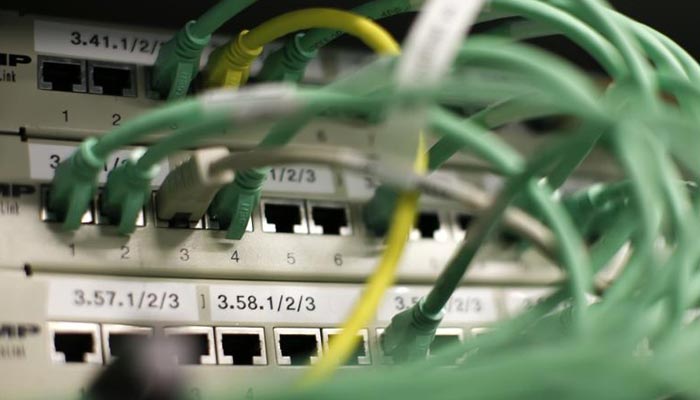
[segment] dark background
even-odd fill
[[[196,17],[217,1],[213,0],[187,1],[137,0],[106,1],[102,0],[43,1],[21,0],[0,0],[0,9],[17,11],[28,13],[138,25],[153,26],[176,29],[180,27],[187,21]],[[700,58],[700,30],[695,28],[699,23],[700,3],[695,0],[617,0],[612,3],[622,12],[663,32],[682,45],[696,58]],[[232,33],[244,28],[250,28],[270,17],[290,10],[313,6],[329,6],[341,8],[350,8],[366,0],[261,0],[229,22],[221,31]],[[551,38],[542,42],[548,47],[554,49],[586,66],[594,67],[589,58],[562,38]],[[382,24],[400,38],[410,24],[414,15],[400,15],[382,21]],[[351,39],[345,38],[337,43],[346,46],[356,46],[359,44]]]

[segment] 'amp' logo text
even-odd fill
[[[5,66],[14,67],[21,64],[30,64],[32,60],[31,56],[21,54],[5,53],[0,52],[0,66]]]
[[[18,198],[22,196],[36,194],[36,190],[35,186],[26,184],[16,184],[6,183],[0,182],[0,197],[13,198]]]

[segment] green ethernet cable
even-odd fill
[[[621,71],[624,66],[617,52],[603,37],[576,18],[543,2],[526,2],[514,0],[496,0],[491,3],[491,9],[480,17],[480,21],[488,21],[507,16],[518,15],[551,24],[566,33],[603,62],[609,71]],[[300,81],[308,63],[316,57],[317,50],[339,37],[341,32],[326,30],[312,30],[297,35],[278,50],[270,54],[266,59],[258,78],[265,81],[277,80]],[[404,13],[417,11],[423,1],[397,0],[376,0],[360,5],[352,11],[372,19],[380,19]]]
[[[442,318],[442,310],[456,288],[474,257],[498,221],[496,218],[503,210],[496,208],[479,222],[471,232],[477,232],[467,236],[465,244],[450,262],[429,294],[415,306],[395,316],[384,334],[384,351],[398,361],[410,361],[426,357],[428,347]],[[533,78],[542,77],[549,72],[556,71],[549,80],[549,89],[561,98],[567,98],[577,105],[568,112],[579,112],[585,118],[604,122],[602,107],[593,100],[596,96],[592,85],[571,68],[523,46],[514,46],[506,52],[491,52],[487,49],[495,47],[495,43],[503,44],[492,39],[474,38],[467,43],[460,53],[457,63],[489,63],[507,65],[511,68],[517,66],[531,74]],[[509,176],[518,177],[522,174],[518,155],[496,141],[490,140],[488,144],[478,142],[489,136],[480,132],[476,134],[466,131],[462,137],[450,132],[460,132],[460,124],[448,120],[449,115],[436,109],[434,116],[447,121],[438,121],[440,128],[453,135],[452,140],[466,139],[470,141],[465,148],[485,154],[484,158],[496,163],[496,168]],[[534,172],[531,167],[522,184],[537,206],[538,210],[555,229],[563,230],[565,236],[575,238],[578,234],[571,225],[564,223],[566,215],[561,208],[551,202],[551,196],[544,192],[547,187],[529,180]],[[586,291],[585,273],[589,268],[576,264],[582,260],[581,255],[565,257],[580,249],[575,241],[563,243],[568,249],[563,253],[564,265],[573,265],[568,271],[575,286],[572,290],[577,308],[577,317],[580,317]],[[568,151],[577,166],[580,148],[590,148],[598,139],[589,135],[586,141],[569,140],[564,144],[576,146]],[[506,189],[515,188],[513,193],[504,192],[501,207],[505,207],[523,186],[506,185]]]
[[[284,46],[268,55],[264,61],[263,67],[257,77],[262,81],[277,81],[282,80],[299,83],[309,62],[317,57],[317,50],[341,35],[342,32],[325,29],[315,29],[307,32],[294,35]],[[425,0],[375,0],[363,4],[352,9],[353,13],[375,20],[403,13],[417,11]]]
[[[693,303],[691,293],[683,302],[670,293],[687,292],[679,284],[687,274],[685,254],[687,246],[681,241],[675,251],[681,252],[656,269],[643,268],[645,264],[660,263],[653,246],[644,247],[642,253],[636,250],[618,282],[613,283],[611,290],[621,294],[616,301],[602,300],[602,307],[590,309],[587,325],[591,327],[586,335],[572,336],[558,324],[547,324],[542,321],[533,321],[528,338],[560,338],[554,341],[537,341],[521,347],[517,339],[522,332],[503,324],[507,333],[496,335],[502,327],[495,327],[495,335],[506,338],[497,346],[480,337],[463,346],[455,346],[451,354],[464,355],[465,349],[478,347],[478,353],[469,356],[464,366],[447,372],[431,370],[438,364],[428,361],[397,369],[379,377],[369,375],[336,380],[327,385],[300,393],[298,398],[344,398],[341,393],[366,398],[384,398],[389,394],[407,399],[434,398],[547,398],[553,393],[562,393],[562,397],[580,399],[595,397],[623,399],[657,398],[666,393],[682,393],[693,398],[700,394],[700,385],[692,378],[693,364],[684,364],[700,354],[697,338],[698,328],[678,328],[678,324],[667,324],[669,315],[677,321],[679,304],[685,307]],[[685,229],[679,220],[681,213],[694,222],[698,212],[696,203],[690,210],[683,202],[687,196],[677,188],[678,176],[668,159],[658,155],[668,148],[644,132],[648,119],[644,114],[655,115],[658,105],[633,112],[611,107],[610,115],[615,119],[615,129],[608,131],[601,137],[612,144],[611,150],[621,161],[630,180],[630,194],[637,206],[624,209],[636,216],[641,215],[641,234],[632,234],[633,246],[640,248],[639,244],[667,230],[666,237],[678,229]],[[633,353],[642,338],[659,330],[672,333],[651,356],[641,357]],[[663,230],[657,228],[659,218],[656,214],[669,215],[674,222]],[[658,302],[659,296],[677,306],[667,312]],[[628,89],[628,96],[635,96],[644,91],[643,84]],[[657,135],[671,134],[668,127],[657,127]],[[592,138],[598,138],[597,127],[589,126]],[[656,291],[648,292],[654,286],[661,286],[667,293]],[[297,398],[293,393],[272,398]],[[640,294],[657,300],[640,301]],[[689,100],[696,103],[699,97],[690,95]],[[680,271],[684,274],[669,275],[668,271]],[[503,376],[514,377],[504,384]],[[664,373],[673,365],[673,373]]]
[[[307,116],[316,114],[322,111],[335,108],[360,112],[367,112],[377,106],[377,102],[328,91],[295,89],[286,85],[269,85],[271,90],[265,93],[264,86],[259,85],[239,92],[229,91],[231,107],[243,106],[242,114],[237,116],[225,111],[210,116],[197,123],[186,126],[152,145],[139,157],[119,166],[110,172],[103,196],[103,209],[110,219],[117,222],[120,234],[129,235],[135,230],[138,213],[149,198],[151,180],[157,173],[156,169],[159,162],[175,152],[185,149],[204,139],[251,122],[257,122],[259,117],[271,118],[292,115],[300,110],[301,114]],[[237,209],[242,206],[234,201]],[[245,104],[248,99],[251,103]]]
[[[58,165],[52,182],[49,209],[56,213],[63,223],[62,227],[66,230],[76,230],[80,225],[82,216],[88,208],[89,203],[96,193],[98,175],[110,154],[123,146],[130,144],[143,135],[156,131],[166,130],[173,124],[188,124],[202,116],[204,112],[197,100],[186,100],[174,103],[126,122],[107,135],[97,138],[91,138],[84,141],[73,155]]]
[[[585,47],[597,50],[604,64],[610,66],[612,72],[618,73],[620,62],[615,58],[616,54],[607,42],[584,24],[573,18],[567,18],[567,14],[553,7],[544,5],[540,7],[534,6],[539,3],[525,3],[514,1],[499,0],[504,4],[497,3],[507,12],[519,12],[555,23],[572,32],[575,37],[580,38]],[[219,215],[225,226],[230,226],[228,237],[238,239],[245,233],[245,225],[251,215],[230,214],[230,204],[239,204],[238,199],[244,197],[246,206],[236,208],[240,210],[251,210],[260,196],[264,171],[242,171],[238,181],[224,189],[214,202],[212,206],[213,215]],[[380,188],[364,215],[369,217],[364,220],[376,234],[380,234],[386,230],[387,222],[393,208],[392,204],[396,194],[386,188]],[[296,122],[296,126],[292,129],[287,129],[283,126],[274,128],[262,142],[260,146],[277,145],[282,145],[290,141],[291,135],[281,139],[284,135],[278,131],[296,132],[304,123],[303,118],[298,118]],[[319,30],[312,38],[325,35]],[[293,121],[289,126],[295,126]],[[397,7],[397,10],[406,8]],[[377,3],[366,3],[373,5]]]
[[[168,41],[160,49],[153,68],[152,79],[153,88],[162,96],[172,100],[184,97],[189,89],[191,82],[198,73],[201,56],[204,49],[210,42],[211,35],[227,21],[255,2],[257,0],[221,0],[196,20],[190,21]]]
[[[599,62],[613,78],[622,79],[626,69],[619,54],[606,39],[574,16],[543,2],[523,2],[508,0],[498,0],[493,4],[500,9],[529,18],[527,27],[538,26],[534,28],[523,28],[521,21],[517,30],[510,30],[508,23],[488,33],[507,35],[515,35],[513,39],[525,39],[540,35],[543,31],[539,26],[546,26],[554,30],[550,32],[565,34],[596,58]],[[686,71],[697,71],[697,64],[688,58],[687,54],[670,40],[657,32],[610,10],[611,15],[626,26],[630,27],[652,60],[676,75],[684,75],[679,68],[679,64],[683,65]],[[392,200],[396,195],[389,189],[381,186],[364,211],[365,222],[376,234],[380,234],[386,229],[387,219],[392,209]],[[448,138],[442,138],[431,150],[431,169],[435,169],[442,165],[438,160],[447,161],[456,151],[457,147],[451,146]],[[486,124],[491,129],[495,124]],[[683,102],[683,94],[678,98]],[[661,41],[663,46],[658,45]]]
[[[617,48],[629,45],[623,58],[625,66],[643,56],[640,48],[657,58],[672,55],[683,68],[682,75],[675,61],[654,62],[652,82],[645,81],[645,65],[635,73],[623,71],[628,78],[614,92],[600,98],[600,110],[586,110],[587,101],[576,101],[591,88],[582,82],[570,82],[580,90],[549,82],[557,76],[507,71],[533,83],[533,102],[549,107],[554,98],[574,109],[581,109],[579,132],[550,136],[546,150],[529,160],[520,159],[509,178],[500,198],[477,233],[472,233],[472,247],[453,272],[468,268],[469,261],[500,216],[498,208],[512,199],[535,193],[543,209],[534,208],[556,234],[563,268],[569,272],[554,295],[516,318],[495,324],[486,334],[470,338],[426,360],[385,368],[380,375],[373,370],[346,373],[319,385],[302,390],[283,387],[268,393],[255,393],[258,399],[372,399],[400,398],[404,400],[502,399],[511,398],[528,399],[559,398],[580,400],[594,398],[625,400],[700,397],[700,383],[697,379],[697,360],[700,355],[700,324],[689,322],[686,310],[700,305],[700,251],[693,241],[700,223],[700,204],[682,181],[700,176],[700,167],[692,156],[700,151],[696,133],[699,118],[692,112],[700,103],[700,93],[697,89],[697,64],[673,43],[647,29],[668,51],[648,42],[618,17],[601,24],[600,9],[584,9],[570,1],[561,0],[562,9],[599,29]],[[565,199],[560,205],[547,187],[535,187],[523,169],[549,166],[534,176],[554,176],[558,182],[576,166],[593,142],[598,144],[620,164],[624,188],[617,194],[613,183],[610,202],[578,204],[579,213],[609,215],[600,239],[587,252],[573,222],[578,220],[569,205],[577,199]],[[620,274],[597,291],[599,297],[589,306],[588,291],[592,290],[592,274],[601,269],[617,250],[628,243],[630,250]],[[482,157],[492,164],[512,153],[511,149],[501,149],[489,132],[474,132],[472,123],[467,128]],[[474,91],[500,85],[492,78],[478,82],[457,74],[449,79],[463,79],[459,90]],[[681,104],[665,104],[656,98],[658,88],[684,94]],[[526,91],[500,92],[499,103],[510,101],[515,105],[528,99]],[[505,63],[505,57],[481,54],[477,62],[497,68]],[[449,291],[442,292],[435,302],[424,300],[422,306],[434,312]],[[468,151],[456,134],[448,140],[462,151]],[[464,358],[462,365],[444,368],[446,362]],[[625,107],[625,99],[648,99]],[[440,152],[450,152],[449,142],[443,142]],[[430,100],[437,103],[446,99],[436,96]],[[414,348],[403,354],[421,353]],[[535,55],[531,61],[538,64],[540,57]],[[233,393],[225,393],[221,398],[231,398]],[[490,138],[477,141],[479,134]],[[459,127],[462,122],[452,117]]]

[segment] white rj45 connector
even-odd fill
[[[201,220],[217,192],[224,186],[232,182],[234,178],[234,171],[226,170],[210,175],[209,168],[210,164],[229,154],[228,148],[220,147],[196,150],[189,160],[180,165],[168,175],[156,195],[157,209],[157,217],[162,220],[170,220],[177,217],[184,217],[193,222]]]

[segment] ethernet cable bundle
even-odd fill
[[[645,399],[700,397],[700,325],[688,317],[700,298],[700,248],[695,242],[700,231],[700,211],[695,182],[700,176],[700,67],[683,49],[661,33],[632,20],[597,0],[373,0],[352,10],[310,9],[284,14],[240,34],[212,54],[204,71],[197,71],[201,53],[216,28],[255,1],[223,0],[197,20],[189,22],[160,52],[154,71],[155,88],[171,100],[160,109],[131,120],[103,137],[89,139],[55,171],[50,208],[62,217],[64,229],[75,229],[96,190],[98,172],[109,153],[153,133],[178,128],[110,174],[102,204],[123,235],[132,232],[138,212],[150,195],[150,183],[161,160],[225,129],[232,134],[264,119],[276,122],[254,151],[230,155],[226,149],[202,150],[169,175],[158,194],[159,208],[197,220],[207,211],[217,218],[231,240],[241,239],[270,165],[293,162],[324,163],[375,175],[384,182],[366,208],[364,218],[374,233],[386,235],[384,253],[359,303],[331,348],[294,389],[280,388],[265,399],[423,399],[588,398]],[[510,229],[560,267],[567,276],[552,296],[521,315],[426,360],[427,350],[443,315],[442,310],[483,245],[497,229]],[[391,282],[414,218],[420,192],[452,199],[480,210],[477,221],[428,294],[416,306],[395,316],[382,339],[383,351],[396,363],[380,371],[332,375],[352,352],[357,331],[372,319],[380,299]],[[284,148],[301,128],[316,117],[337,118],[365,115],[367,123],[377,125],[384,142],[402,143],[394,149],[379,142],[374,155],[343,149],[323,154]],[[319,88],[297,84],[317,50],[344,32],[356,36],[382,57],[338,82]],[[427,176],[458,152],[478,157],[506,182],[495,197],[467,184],[446,185]],[[566,116],[574,122],[549,136],[546,146],[527,159],[491,131],[501,125],[549,116]],[[595,148],[605,150],[616,160],[624,178],[562,197],[555,193]],[[564,35],[593,56],[612,80],[607,87],[568,61],[520,41],[548,35]],[[403,12],[419,12],[401,52],[397,43],[375,20]],[[266,57],[257,84],[246,85],[252,64],[266,43],[296,32],[281,49]],[[624,248],[627,256],[612,280],[603,281],[600,274]],[[195,97],[184,97],[198,72],[212,90]],[[492,30],[468,36],[471,25],[492,21]],[[451,111],[455,106],[478,111],[464,118]],[[428,135],[437,139],[431,149],[424,148]],[[444,367],[456,358],[462,361],[456,366]]]

